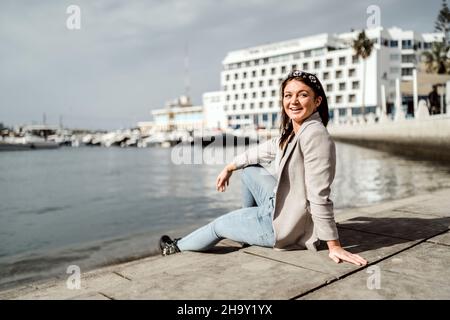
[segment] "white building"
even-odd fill
[[[364,102],[366,113],[370,112],[380,114],[381,104],[381,85],[385,85],[387,104],[392,105],[395,100],[395,79],[400,78],[405,81],[412,80],[412,69],[418,64],[421,52],[430,48],[433,41],[441,41],[443,34],[423,34],[411,31],[405,31],[398,28],[384,29],[380,27],[366,30],[367,37],[376,41],[371,55],[365,62],[366,72],[363,80],[364,61],[355,56],[351,44],[360,31],[336,35],[322,34],[229,52],[222,63],[221,82],[224,101],[224,109],[229,126],[236,127],[254,125],[269,128],[278,127],[279,99],[279,86],[286,75],[293,69],[299,69],[316,74],[321,81],[327,95],[331,118],[338,119],[361,114],[363,98],[361,89],[364,81],[365,87]]]
[[[153,110],[151,112],[153,116],[152,129],[156,131],[188,130],[198,130],[202,129],[204,124],[203,107],[201,106],[193,106],[190,101],[189,97],[183,96],[166,104],[165,108]]]
[[[226,129],[227,127],[226,115],[223,107],[224,103],[224,91],[216,91],[214,92],[210,92],[204,93],[202,98],[203,104],[203,113],[204,115],[205,127],[209,129]]]

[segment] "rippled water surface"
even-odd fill
[[[65,276],[67,265],[76,264],[85,269],[151,254],[155,249],[156,241],[161,234],[167,232],[176,235],[182,235],[220,215],[240,207],[240,189],[239,172],[233,174],[230,187],[225,193],[217,193],[214,187],[216,177],[224,165],[174,165],[171,160],[172,149],[64,148],[57,150],[40,150],[0,153],[0,288],[49,276]],[[408,159],[382,152],[337,142],[337,171],[332,193],[336,209],[364,206],[390,199],[396,199],[424,193],[444,187],[450,187],[450,168],[442,164]]]

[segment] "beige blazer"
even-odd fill
[[[319,114],[315,112],[303,122],[298,132],[291,139],[287,147],[282,150],[278,147],[279,138],[274,138],[256,146],[235,157],[233,161],[238,169],[253,164],[259,164],[269,163],[274,160],[278,162],[277,175],[276,199],[273,220],[276,241],[274,245],[274,249],[308,249],[316,251],[318,240],[338,240],[338,234],[334,218],[333,203],[330,199],[330,187],[333,181],[335,174],[336,159],[335,146],[327,130],[321,121]]]

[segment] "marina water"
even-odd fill
[[[49,277],[67,278],[66,270],[69,265],[78,265],[82,272],[97,267],[157,254],[157,241],[164,232],[174,236],[182,236],[222,214],[240,208],[240,187],[239,172],[234,172],[227,191],[221,194],[215,190],[215,179],[225,164],[205,164],[177,165],[172,162],[172,148],[111,148],[89,147],[71,148],[65,147],[60,149],[4,152],[0,153],[0,253],[0,288],[6,288]],[[337,142],[337,171],[332,193],[337,215],[347,208],[364,206],[392,199],[398,199],[423,193],[450,186],[450,167],[444,164],[405,158],[378,151]]]

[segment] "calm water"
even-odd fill
[[[66,268],[71,264],[78,264],[83,271],[95,267],[149,255],[155,252],[157,240],[162,233],[180,236],[224,213],[240,207],[240,188],[239,173],[233,174],[229,189],[224,193],[215,192],[215,178],[224,165],[174,165],[171,160],[171,149],[63,148],[58,150],[42,150],[0,153],[0,256],[0,287],[4,288],[49,276],[66,277]],[[337,143],[337,174],[333,187],[333,198],[336,209],[364,206],[390,199],[396,199],[424,193],[444,187],[450,187],[450,168],[441,164],[405,159],[382,152],[345,144]]]

